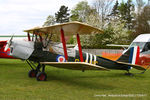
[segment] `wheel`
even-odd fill
[[[29,77],[31,78],[36,77],[37,71],[35,70],[30,70],[28,74]]]
[[[47,77],[46,73],[42,72],[39,72],[36,77],[37,81],[46,81]]]

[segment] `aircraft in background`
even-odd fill
[[[129,45],[123,45],[109,44],[106,46],[113,46],[122,47],[126,50],[123,51],[123,53],[126,52],[129,48],[134,47],[135,46],[139,46],[140,47],[140,51],[139,60],[137,64],[140,65],[150,65],[150,34],[142,34],[138,36],[132,41],[133,42]],[[128,49],[125,49],[127,48],[128,48]]]
[[[134,46],[139,46],[140,48],[140,53],[139,60],[138,64],[141,65],[150,65],[150,34],[142,34],[136,37],[128,48],[130,48]]]
[[[143,70],[146,71],[146,69],[145,68],[138,65],[136,65],[139,58],[139,54],[140,50],[138,45],[129,49],[116,61],[114,61],[101,57],[88,53],[82,51],[79,34],[80,35],[101,34],[103,33],[103,31],[93,27],[89,25],[78,22],[70,22],[62,24],[61,24],[45,27],[29,29],[30,30],[25,30],[26,33],[27,31],[28,41],[14,41],[12,37],[6,47],[5,49],[6,51],[9,46],[10,48],[10,55],[17,58],[24,60],[26,60],[29,65],[30,65],[31,69],[29,72],[29,77],[35,77],[39,81],[44,81],[48,78],[45,72],[45,65],[48,65],[56,67],[61,68],[76,70],[83,70],[81,71],[90,70],[103,70],[108,71],[112,69],[120,70],[124,70],[128,72],[127,75],[131,75],[131,73],[129,73],[130,68],[132,67],[139,70]],[[67,49],[66,44],[65,35],[76,35],[78,45],[75,48],[71,49]],[[51,39],[56,35],[60,35],[62,43],[56,43]]]
[[[4,49],[7,43],[7,41],[12,37],[10,35],[0,35],[0,58],[6,58],[13,59],[15,58],[11,56],[10,53],[10,48],[9,48],[5,51]],[[13,39],[16,40],[24,40],[24,41],[28,40],[28,37],[25,35],[15,35],[17,36],[13,36]]]

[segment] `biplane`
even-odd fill
[[[29,65],[32,69],[28,72],[29,77],[35,77],[39,81],[44,81],[47,79],[47,75],[45,72],[45,66],[48,65],[55,67],[68,69],[85,71],[86,70],[99,70],[108,71],[112,69],[121,70],[126,70],[130,75],[129,71],[131,67],[135,68],[136,69],[145,71],[146,69],[136,64],[138,60],[140,50],[138,46],[133,47],[129,49],[116,61],[114,61],[98,56],[88,53],[82,51],[82,49],[80,39],[80,35],[101,34],[103,33],[103,31],[97,28],[95,28],[89,25],[78,22],[69,22],[67,23],[61,24],[45,27],[38,27],[26,30],[23,31],[27,32],[28,40],[29,41],[13,41],[13,36],[10,40],[5,49],[6,51],[9,46],[10,48],[10,55],[17,58],[24,60],[26,60]],[[69,36],[67,35],[72,35],[76,36],[77,40],[77,46],[74,48],[67,48],[66,43],[65,36]],[[52,37],[54,36],[57,35],[61,36],[61,42],[63,43],[59,43],[52,41]]]

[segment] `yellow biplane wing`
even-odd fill
[[[40,64],[48,65],[60,68],[70,69],[77,70],[104,70],[109,71],[109,69],[99,66],[92,64],[91,64],[84,62],[40,62]]]
[[[60,30],[63,29],[66,36],[67,35],[81,34],[80,35],[86,34],[99,33],[103,33],[103,31],[99,29],[94,27],[87,24],[81,23],[82,22],[72,21],[74,22],[70,22],[62,24],[54,25],[46,27],[36,27],[31,29],[25,30],[23,31],[25,32],[32,33],[36,32],[40,33],[53,34],[60,34]]]

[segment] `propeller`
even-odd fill
[[[12,40],[14,36],[14,34],[13,34],[10,39],[11,40],[7,41],[7,43],[4,49],[4,51],[7,51],[8,47],[9,49],[12,42]]]

